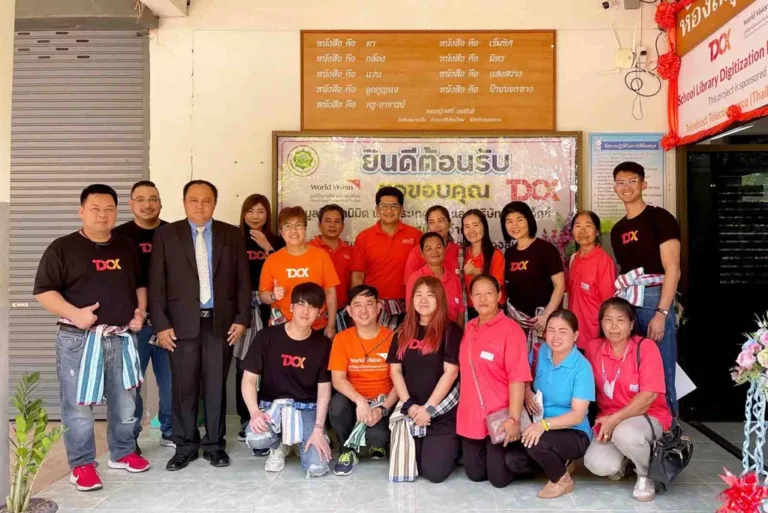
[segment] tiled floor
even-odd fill
[[[278,475],[263,472],[264,459],[254,459],[243,442],[231,442],[229,449],[232,466],[216,470],[201,458],[183,471],[171,473],[163,469],[173,450],[157,446],[158,431],[145,429],[141,440],[144,453],[155,467],[146,473],[131,475],[124,471],[107,469],[105,457],[100,458],[100,469],[105,485],[103,490],[87,493],[77,492],[65,478],[39,494],[59,503],[60,513],[81,513],[92,510],[122,513],[188,511],[214,511],[218,512],[299,511],[352,513],[410,511],[441,512],[473,510],[477,513],[496,511],[687,511],[714,512],[720,504],[715,495],[725,487],[718,476],[724,466],[737,473],[740,469],[738,461],[690,427],[687,432],[696,442],[694,460],[667,494],[659,495],[653,503],[638,503],[631,498],[633,481],[629,479],[616,483],[590,476],[582,467],[575,475],[576,485],[574,493],[549,502],[535,498],[544,481],[514,482],[505,489],[496,490],[487,483],[468,482],[461,467],[444,483],[436,485],[419,479],[414,483],[394,484],[387,482],[387,463],[364,459],[351,476],[342,479],[330,474],[318,479],[306,480],[296,457],[289,458],[287,468]],[[230,425],[229,433],[235,434],[236,426]]]

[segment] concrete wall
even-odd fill
[[[16,10],[16,28],[20,30],[65,28],[70,29],[112,29],[155,28],[157,24],[157,18],[149,9],[145,9],[143,15],[139,18],[135,10],[135,0],[18,0]]]
[[[15,0],[0,0],[0,504],[4,504],[8,491],[9,480],[8,409],[9,393],[8,389],[9,363],[9,334],[8,330],[9,294],[9,231],[10,169],[11,103],[14,37],[13,33]]]
[[[300,129],[300,29],[557,29],[557,130],[578,130],[587,133],[591,131],[665,131],[665,91],[650,99],[643,99],[644,120],[636,122],[630,113],[635,95],[624,86],[624,73],[600,76],[596,73],[612,69],[615,45],[607,27],[613,22],[623,45],[630,46],[639,11],[603,10],[597,0],[451,0],[395,0],[362,3],[350,0],[299,0],[279,3],[260,0],[194,0],[187,18],[161,19],[159,28],[150,35],[151,117],[150,174],[163,193],[166,219],[182,217],[181,188],[191,178],[211,178],[221,189],[217,218],[236,223],[243,197],[255,192],[272,195],[271,131]],[[652,5],[645,5],[641,43],[653,51],[656,34]],[[670,190],[668,207],[674,207],[674,190]],[[588,199],[588,173],[582,190]]]

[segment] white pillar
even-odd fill
[[[9,395],[8,391],[9,381],[9,340],[8,323],[9,301],[9,231],[10,173],[11,123],[11,95],[13,63],[15,0],[0,0],[0,413],[0,504],[4,503],[8,492],[9,478],[9,445],[7,440],[9,423]]]

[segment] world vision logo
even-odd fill
[[[284,354],[282,355],[283,363],[283,367],[292,367],[297,368],[304,369],[304,364],[307,357],[301,357]]]
[[[710,61],[712,62],[716,60],[719,56],[724,54],[731,49],[730,39],[730,35],[731,29],[728,29],[728,31],[721,34],[717,37],[709,42],[710,56]]]
[[[100,271],[122,270],[119,263],[119,259],[101,260],[95,259],[91,261],[95,264],[95,266],[97,271],[102,272]]]
[[[267,256],[265,252],[261,251],[248,250],[247,252],[248,258],[250,261],[259,260],[266,260]]]
[[[143,254],[151,253],[152,251],[152,244],[150,243],[140,243],[139,245],[141,250]]]
[[[514,272],[517,271],[522,271],[527,270],[527,266],[529,262],[530,261],[522,261],[520,262],[512,262],[511,264],[510,271]]]
[[[625,245],[629,243],[634,241],[638,241],[639,243],[638,234],[638,230],[634,230],[636,231],[625,232],[627,233],[622,234],[622,243]]]

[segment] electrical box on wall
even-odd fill
[[[642,6],[639,4],[641,4],[640,0],[622,0],[623,2],[623,8],[626,10],[633,10],[638,9]]]

